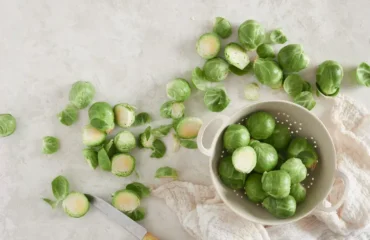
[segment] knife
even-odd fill
[[[89,201],[94,207],[98,209],[103,213],[109,218],[114,221],[134,236],[138,238],[140,240],[160,240],[154,236],[150,233],[143,227],[124,214],[102,199],[98,197],[89,194],[85,194]]]

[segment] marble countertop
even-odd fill
[[[290,43],[302,43],[311,60],[310,67],[302,72],[307,80],[314,82],[315,68],[322,61],[330,59],[337,60],[344,66],[345,76],[341,93],[351,96],[368,106],[370,98],[369,89],[353,83],[351,72],[362,61],[370,62],[370,2],[366,0],[349,1],[343,0],[315,0],[299,1],[277,0],[266,1],[220,0],[159,1],[83,0],[47,1],[43,0],[3,2],[0,12],[0,113],[11,113],[16,117],[18,126],[16,132],[12,136],[0,139],[0,239],[28,240],[33,239],[73,240],[82,239],[96,240],[105,239],[135,239],[124,230],[93,208],[83,219],[68,218],[61,209],[53,210],[40,199],[44,197],[52,197],[50,181],[60,173],[68,178],[72,189],[95,194],[109,199],[110,194],[137,179],[133,176],[126,178],[119,178],[100,170],[92,171],[82,159],[81,129],[87,122],[87,110],[81,111],[78,123],[70,127],[62,126],[55,115],[68,103],[68,92],[72,83],[79,79],[91,81],[97,89],[96,100],[112,103],[127,102],[137,106],[139,110],[149,112],[155,121],[160,120],[159,106],[166,101],[165,84],[176,76],[190,79],[192,69],[204,63],[195,50],[195,42],[202,33],[211,31],[214,18],[219,15],[229,19],[234,27],[234,34],[226,42],[236,39],[236,27],[246,19],[256,19],[269,29],[282,28],[288,37]],[[169,150],[164,159],[151,159],[147,151],[134,152],[138,162],[139,181],[149,184],[160,184],[158,180],[153,180],[155,170],[161,166],[167,165],[179,169],[181,180],[210,184],[207,158],[197,151],[182,149],[177,153],[172,153],[171,138],[166,139]],[[186,240],[191,238],[181,227],[175,215],[159,199],[149,198],[143,202],[149,213],[142,224],[162,239]],[[256,79],[248,74],[246,77],[229,77],[225,85],[232,102],[223,114],[231,114],[237,109],[251,103],[243,99],[243,86]],[[187,115],[198,116],[206,120],[216,115],[205,110],[201,93],[196,93],[186,104]],[[48,156],[41,154],[41,138],[47,135],[57,136],[61,141],[61,150],[54,155]],[[313,111],[328,125],[332,101],[320,97]],[[289,99],[282,91],[274,91],[263,87],[260,100]]]

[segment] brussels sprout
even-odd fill
[[[181,146],[186,148],[189,149],[196,149],[198,148],[197,143],[193,140],[184,139],[180,139],[180,144]]]
[[[306,84],[302,77],[298,74],[290,74],[284,81],[283,87],[286,93],[292,97],[294,97],[301,93],[305,87],[305,83]]]
[[[316,102],[313,97],[313,95],[312,93],[307,91],[303,91],[294,97],[294,101],[295,103],[304,107],[309,110],[311,110],[315,107],[316,103]]]
[[[296,203],[295,199],[291,196],[287,196],[287,197],[280,199],[275,199],[271,197],[267,197],[262,203],[263,207],[267,209],[271,214],[278,218],[286,218],[290,217],[294,215],[296,210]]]
[[[312,92],[312,87],[310,82],[306,81],[304,81],[303,90],[304,91]]]
[[[146,132],[142,133],[144,134],[140,134],[140,143],[143,148],[151,148],[153,147],[153,143],[156,139],[152,133],[149,134],[149,138],[148,135],[144,133]]]
[[[252,138],[259,140],[267,139],[267,138],[271,136],[275,128],[275,121],[274,117],[270,114],[266,112],[258,112],[251,114],[248,118],[246,124],[246,126],[250,133]]]
[[[170,124],[166,125],[162,125],[158,127],[153,129],[151,132],[155,138],[161,138],[168,135],[173,126],[173,124]]]
[[[273,30],[270,34],[270,40],[272,43],[285,44],[283,43],[287,42],[287,38],[284,33],[283,33],[281,29],[277,29]]]
[[[42,151],[45,154],[52,154],[58,151],[60,146],[59,141],[60,140],[56,138],[51,136],[47,136],[43,138]]]
[[[317,70],[316,75],[316,85],[318,90],[323,94],[327,96],[336,96],[338,93],[340,89],[341,82],[343,78],[343,68],[338,62],[330,60],[327,60],[320,64]]]
[[[63,201],[63,209],[65,213],[71,217],[75,218],[79,218],[84,216],[88,211],[90,206],[90,204],[87,198],[84,194],[77,192],[72,192],[68,194],[68,195]]]
[[[240,147],[248,146],[250,140],[250,136],[249,132],[246,127],[238,124],[233,124],[229,126],[228,126],[223,136],[223,144],[227,151],[232,152],[236,149]]]
[[[117,209],[125,213],[130,213],[132,212],[140,206],[140,199],[135,192],[127,189],[123,189],[125,190],[120,190],[114,193],[113,196],[112,201],[112,205]]]
[[[134,210],[134,211],[130,213],[127,213],[125,214],[133,220],[136,221],[140,221],[144,219],[145,217],[145,213],[146,215],[145,209],[142,207],[138,207],[138,208]]]
[[[98,163],[101,169],[105,171],[111,171],[112,167],[112,164],[110,159],[107,153],[104,148],[101,148],[98,152]]]
[[[292,184],[290,194],[295,199],[297,204],[304,201],[306,197],[306,189],[299,183],[294,183],[296,184]]]
[[[137,196],[141,199],[150,195],[150,189],[141,183],[137,182],[133,182],[133,183],[127,185],[126,188],[128,190],[130,190],[136,193]]]
[[[297,72],[307,67],[309,63],[309,59],[307,55],[305,54],[303,49],[301,45],[297,44],[291,44],[284,47],[279,51],[278,56],[278,61],[283,70],[288,73]]]
[[[260,44],[262,45],[258,46],[257,50],[256,50],[259,57],[262,58],[273,58],[275,57],[275,53],[273,47],[269,44]]]
[[[169,118],[178,119],[184,116],[185,106],[183,102],[170,101],[163,103],[160,109],[160,113],[161,117],[165,118]]]
[[[71,103],[79,109],[82,109],[87,107],[92,101],[94,97],[95,93],[95,89],[93,85],[89,82],[85,81],[78,81],[73,84],[71,89],[69,93],[69,99],[70,103]]]
[[[107,103],[105,102],[96,102],[90,107],[88,112],[90,121],[90,124],[94,127],[102,131],[108,132],[108,133],[114,129],[114,115],[112,107]]]
[[[241,189],[244,187],[245,180],[246,178],[246,174],[240,172],[235,169],[232,162],[232,159],[229,155],[228,157],[222,158],[220,161],[218,168],[218,172],[220,176],[221,181],[227,186],[231,188],[236,190]]]
[[[223,89],[215,88],[211,88],[207,90],[206,91],[204,97],[204,102],[206,106],[210,111],[215,112],[220,112],[222,111],[229,105],[230,101],[226,93]]]
[[[152,148],[153,151],[150,157],[155,158],[161,158],[165,155],[166,151],[166,147],[164,143],[159,139],[157,139],[153,141]]]
[[[271,144],[275,149],[280,150],[286,149],[291,139],[291,134],[289,128],[288,130],[288,126],[280,124],[276,124],[276,125],[273,132],[271,136],[265,140],[265,142]]]
[[[116,155],[112,158],[112,163],[111,172],[115,175],[121,177],[126,177],[130,175],[131,175],[134,170],[136,165],[136,161],[134,157],[132,155],[126,154],[121,153]]]
[[[365,86],[370,87],[370,65],[364,62],[363,62],[357,67],[356,72],[356,79],[358,83]]]
[[[90,149],[84,149],[83,152],[84,157],[86,161],[92,169],[96,169],[96,168],[98,165],[98,159],[97,154],[94,150]]]
[[[246,85],[244,89],[244,95],[247,100],[254,101],[259,99],[259,85],[256,83],[250,83]]]
[[[114,113],[115,123],[119,126],[125,128],[132,126],[134,123],[136,118],[135,113],[135,107],[125,103],[121,103],[116,105],[115,105],[113,109]]]
[[[207,59],[211,59],[217,56],[221,48],[221,43],[220,39],[217,34],[213,33],[208,33],[201,35],[196,44],[196,50],[197,52],[202,58]]]
[[[157,170],[155,174],[155,178],[173,178],[175,180],[178,178],[178,174],[176,170],[170,167],[162,167],[158,169]]]
[[[78,119],[78,108],[73,105],[68,105],[66,108],[57,115],[58,118],[61,123],[67,126],[69,126],[76,122]]]
[[[120,132],[114,137],[114,143],[117,150],[124,153],[129,152],[136,147],[136,140],[134,135],[130,132],[126,130],[124,130]]]
[[[228,63],[236,67],[241,70],[242,70],[248,65],[250,61],[245,49],[237,43],[230,43],[227,45],[226,46],[224,51],[225,57]]]
[[[82,136],[83,140],[83,144],[90,147],[95,146],[97,146],[103,143],[106,137],[106,133],[99,130],[90,125],[88,125],[83,128],[83,132]]]
[[[286,172],[282,170],[273,170],[275,171],[265,172],[262,177],[262,186],[264,191],[271,196],[278,199],[284,198],[288,196],[290,191],[291,182],[290,175]]]
[[[256,59],[254,63],[254,71],[257,78],[259,82],[270,87],[274,89],[277,89],[281,87],[283,82],[283,73],[279,66],[275,61],[268,59]]]
[[[262,181],[261,183],[262,176],[261,174],[253,173],[247,177],[247,178],[244,189],[245,189],[245,193],[251,201],[258,203],[263,201],[268,195],[262,188]]]
[[[257,48],[260,44],[262,44],[265,38],[265,31],[262,25],[261,25],[257,22],[253,20],[247,20],[241,24],[238,30],[238,37],[239,41],[243,46],[249,50],[253,50]]]
[[[10,135],[13,134],[16,129],[16,121],[14,117],[10,114],[0,114],[0,137],[5,137]]]
[[[227,19],[220,17],[216,17],[213,29],[214,32],[222,38],[227,38],[232,34],[232,30],[231,25]]]
[[[242,173],[249,173],[255,168],[257,160],[257,156],[255,151],[252,147],[248,146],[244,146],[246,147],[241,147],[235,150],[232,155],[232,161],[234,168],[238,171]]]
[[[313,146],[309,143],[307,139],[300,137],[293,139],[289,145],[287,151],[288,157],[291,158],[295,157],[301,159],[303,163],[307,168],[311,168],[311,169],[315,167],[318,161],[318,156]]]
[[[195,88],[199,89],[201,91],[205,91],[210,88],[216,87],[222,83],[217,83],[209,81],[206,77],[203,71],[203,70],[198,67],[196,67],[192,72],[192,82]],[[232,66],[231,64],[230,66]]]
[[[290,175],[291,181],[292,184],[301,182],[302,181],[306,178],[307,170],[305,166],[299,158],[291,158],[281,165],[280,169],[285,171]]]
[[[219,82],[224,80],[227,78],[229,71],[229,64],[224,60],[221,58],[217,57],[206,61],[203,68],[204,73],[208,81],[215,82]]]
[[[189,84],[185,79],[177,78],[176,79],[170,82],[166,85],[167,96],[171,99],[177,101],[184,101],[190,97],[191,93],[191,89]]]
[[[183,139],[192,139],[196,137],[197,137],[199,130],[202,125],[202,120],[198,118],[192,117],[187,117],[182,119],[181,119],[177,125],[176,125],[175,129],[178,136]]]
[[[253,70],[253,62],[250,62],[245,68],[241,70],[238,68],[232,65],[229,65],[229,69],[230,71],[231,72],[239,76],[241,76],[245,75]]]
[[[278,155],[274,147],[269,144],[265,143],[257,142],[255,142],[250,145],[255,151],[257,156],[257,162],[255,167],[253,170],[259,173],[262,173],[266,171],[270,171],[270,170],[274,169],[277,164],[278,160]]]

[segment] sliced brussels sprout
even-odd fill
[[[0,137],[5,137],[10,135],[13,134],[16,129],[16,121],[14,117],[10,114],[0,114]]]
[[[222,38],[228,38],[232,33],[232,28],[230,23],[227,19],[220,17],[216,17],[213,29],[214,32]]]
[[[192,72],[192,82],[195,87],[196,88],[201,91],[205,91],[209,88],[217,87],[217,83],[212,82],[207,79],[203,71],[203,70],[198,67],[196,67]]]
[[[175,181],[178,177],[178,175],[177,170],[170,167],[162,167],[158,169],[157,170],[155,174],[155,178],[173,178]]]
[[[90,107],[88,112],[90,121],[90,124],[94,127],[102,131],[108,132],[108,133],[113,130],[115,126],[114,121],[114,115],[112,107],[107,103],[105,102],[96,102]]]
[[[218,172],[220,176],[221,181],[227,186],[235,190],[238,190],[243,188],[245,183],[246,175],[245,173],[242,173],[236,170],[233,165],[231,156],[227,156],[229,157],[222,158],[218,166]]]
[[[307,170],[305,166],[299,158],[290,158],[281,165],[280,169],[285,171],[290,175],[291,181],[292,184],[301,182],[302,181],[306,178],[307,172]]]
[[[258,100],[260,95],[259,92],[260,87],[259,86],[257,83],[250,83],[246,85],[244,89],[244,95],[247,100],[254,101]]]
[[[114,142],[116,149],[120,152],[126,153],[129,152],[136,147],[136,141],[135,137],[131,132],[127,130],[124,130],[120,132],[114,137]]]
[[[258,56],[261,58],[274,58],[275,56],[275,52],[272,46],[269,44],[264,43],[264,44],[259,45],[256,51],[257,51]]]
[[[270,34],[270,41],[273,43],[283,44],[287,42],[288,39],[287,38],[281,29],[277,29],[273,30]]]
[[[63,209],[65,213],[71,217],[75,218],[79,218],[84,216],[88,211],[90,206],[90,204],[87,198],[84,194],[77,192],[72,192],[68,194],[68,195],[63,201]]]
[[[181,119],[177,125],[176,125],[175,129],[178,136],[183,139],[192,139],[196,137],[197,137],[199,131],[201,126],[202,126],[202,120],[198,118],[194,117],[186,117],[182,119]]]
[[[153,141],[152,148],[153,151],[150,157],[155,158],[161,158],[165,155],[166,151],[166,147],[164,143],[159,139],[157,139]]]
[[[111,171],[112,167],[112,164],[110,159],[107,153],[104,148],[101,148],[98,152],[98,163],[101,169],[105,171]]]
[[[130,213],[127,213],[125,214],[133,220],[136,221],[140,221],[144,219],[145,217],[146,212],[144,208],[142,207],[138,207],[138,208],[134,210],[134,211]],[[150,240],[150,239],[151,238],[147,239]]]
[[[83,152],[84,157],[89,166],[93,169],[96,169],[98,165],[98,157],[96,151],[95,151],[91,149],[84,149]]]
[[[237,43],[232,42],[227,45],[226,46],[224,51],[225,57],[228,63],[236,67],[241,70],[243,70],[250,62],[249,57],[247,54],[245,49]]]
[[[302,77],[298,74],[291,74],[284,80],[283,87],[286,93],[292,97],[294,97],[301,93],[305,87],[305,83],[306,84]]]
[[[315,98],[314,100],[313,95],[312,93],[307,91],[303,91],[294,97],[294,103],[295,103],[304,107],[309,110],[311,110],[315,107],[316,103]]]
[[[82,136],[83,140],[83,144],[86,146],[92,147],[93,146],[97,146],[101,144],[105,141],[106,135],[106,133],[99,130],[90,125],[88,125],[83,128],[83,132]]]
[[[290,73],[297,72],[304,69],[308,66],[309,62],[309,57],[305,54],[302,46],[298,44],[289,44],[284,47],[279,51],[278,56],[278,61],[284,72]]]
[[[294,183],[296,184],[292,184],[290,194],[295,199],[297,204],[303,202],[305,200],[306,196],[306,189],[299,183]]]
[[[61,123],[67,126],[69,126],[76,122],[78,119],[78,108],[71,104],[69,105],[57,115],[58,118]]]
[[[235,169],[240,172],[248,174],[249,173],[255,168],[257,161],[257,156],[255,151],[252,147],[248,146],[244,146],[246,147],[241,147],[235,150],[232,155],[232,162]]]
[[[293,196],[287,196],[287,197],[280,199],[275,199],[272,197],[268,197],[264,200],[262,204],[264,208],[265,208],[273,215],[278,218],[286,218],[290,217],[294,215],[296,210],[296,202]]]
[[[69,93],[69,100],[73,105],[79,109],[82,109],[87,107],[92,101],[95,95],[95,89],[93,85],[89,82],[85,81],[78,81],[73,84],[71,89]]]
[[[251,173],[247,178],[244,189],[245,191],[245,193],[249,199],[253,202],[259,203],[263,201],[268,195],[262,188],[262,181],[261,183],[262,176],[261,174],[253,173]]]
[[[277,164],[278,160],[278,155],[274,147],[269,144],[265,143],[257,142],[253,142],[250,146],[255,150],[257,158],[257,162],[255,168],[253,169],[255,172],[262,173],[266,171],[269,171],[275,168]]]
[[[286,171],[280,170],[273,170],[275,171],[265,172],[262,177],[262,186],[264,191],[271,196],[278,199],[284,198],[288,196],[290,192],[291,181],[290,176]]]
[[[257,22],[254,20],[247,20],[240,25],[238,31],[238,37],[239,41],[243,46],[249,50],[253,50],[255,49],[264,42],[265,38],[265,31],[262,25]]]
[[[291,134],[289,128],[288,130],[288,126],[281,124],[276,124],[273,132],[272,135],[264,141],[267,143],[271,144],[276,150],[283,150],[287,148],[291,139]]]
[[[160,109],[160,113],[161,117],[165,118],[169,118],[178,119],[184,116],[185,108],[185,106],[183,102],[170,101],[163,103]]]
[[[343,68],[338,62],[330,60],[327,60],[320,64],[316,72],[316,84],[317,88],[320,92],[326,96],[336,96],[338,93],[340,89],[341,82],[343,78]]]
[[[206,106],[210,111],[215,112],[220,112],[222,111],[229,105],[230,101],[230,100],[226,93],[223,89],[215,88],[208,88],[210,89],[206,90],[204,97],[204,102]]]
[[[309,143],[307,139],[300,137],[296,137],[298,138],[293,139],[290,143],[287,150],[288,157],[291,158],[295,157],[301,159],[304,165],[308,168],[313,169],[316,165],[318,161],[318,155],[314,148],[312,144]]]
[[[127,189],[132,191],[135,192],[137,196],[141,199],[146,197],[150,195],[150,189],[141,183],[137,182],[133,182],[133,183],[127,185],[126,188]]]
[[[370,65],[364,62],[363,62],[357,67],[356,72],[356,79],[358,83],[367,87],[370,87]]]
[[[134,170],[136,165],[136,161],[134,157],[131,155],[122,153],[120,154],[116,154],[112,159],[112,165],[111,170],[114,175],[121,177],[126,177],[130,175],[131,175]]]
[[[134,123],[136,118],[135,113],[135,107],[125,103],[121,103],[116,105],[115,105],[113,110],[114,110],[115,123],[119,126],[125,128],[132,126]]]
[[[254,71],[258,81],[263,84],[275,89],[281,88],[281,87],[283,83],[283,73],[279,66],[275,61],[268,59],[256,59],[254,63]]]
[[[42,147],[42,152],[45,154],[52,154],[58,151],[60,146],[59,139],[55,137],[50,136],[46,136],[43,138]]]
[[[215,82],[219,82],[224,80],[227,78],[229,71],[229,64],[224,60],[222,58],[216,57],[217,58],[210,59],[205,62],[203,69],[205,75],[208,81]]]
[[[196,44],[196,50],[197,52],[202,58],[207,59],[211,59],[217,56],[221,48],[221,43],[220,39],[217,34],[213,33],[207,33],[205,34],[201,35]]]
[[[246,124],[246,126],[250,133],[252,138],[256,139],[257,140],[261,140],[266,139],[271,136],[275,128],[275,121],[274,117],[270,114],[266,112],[258,112],[251,114],[248,118]]]
[[[241,147],[248,146],[250,140],[250,136],[249,132],[245,126],[237,124],[233,124],[229,126],[228,126],[223,136],[223,142],[224,146],[227,151],[232,152],[238,148]]]
[[[238,68],[232,65],[229,65],[229,69],[230,71],[231,72],[239,76],[241,76],[245,75],[253,70],[253,62],[250,62],[245,68],[241,70]]]
[[[177,78],[167,84],[166,87],[167,95],[170,99],[181,102],[186,100],[190,97],[191,93],[191,89],[189,84],[185,79]]]
[[[112,201],[112,205],[117,209],[125,213],[130,213],[137,209],[140,205],[140,199],[135,192],[127,189],[123,189],[125,190],[120,190],[114,193],[113,196]]]

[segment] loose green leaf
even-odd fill
[[[160,109],[160,113],[161,117],[166,118],[170,118],[177,119],[183,117],[185,109],[185,106],[183,102],[170,101],[163,103]]]
[[[72,125],[74,123],[78,120],[78,108],[71,104],[69,105],[57,115],[60,122],[65,125],[68,126]]]
[[[218,34],[221,38],[227,38],[232,34],[232,30],[230,22],[226,19],[221,17],[216,17],[213,29],[214,32]]]
[[[220,112],[222,111],[229,105],[230,101],[226,93],[223,89],[211,88],[213,89],[208,89],[205,93],[204,98],[204,102],[206,106],[210,111],[215,112]]]
[[[312,86],[310,82],[306,81],[304,81],[303,90],[303,91],[307,91],[312,92]]]
[[[133,183],[127,185],[126,188],[127,189],[132,191],[136,193],[140,199],[144,198],[150,195],[150,189],[141,183],[137,182],[133,182]]]
[[[150,157],[155,158],[161,158],[165,155],[166,151],[166,147],[164,143],[160,139],[156,139],[153,143],[153,148],[152,146],[153,151],[151,155],[150,156]]]
[[[270,34],[270,40],[272,43],[285,44],[283,43],[287,42],[287,38],[284,33],[283,33],[281,29],[277,29],[273,30]]]
[[[173,178],[175,180],[178,178],[178,174],[176,170],[170,167],[162,167],[158,169],[157,170],[155,174],[155,178]]]
[[[172,134],[173,138],[173,151],[176,152],[180,149],[180,140],[176,133],[174,133]]]
[[[356,72],[356,79],[358,83],[367,87],[370,87],[370,65],[364,62],[363,62],[357,67]]]
[[[182,102],[189,98],[191,94],[191,89],[189,83],[184,79],[178,78],[170,82],[166,85],[167,95],[171,100]]]
[[[98,154],[98,158],[99,166],[105,171],[111,171],[112,163],[111,165],[111,160],[110,160],[108,155],[105,149],[103,148],[99,150]]]
[[[0,114],[0,137],[5,137],[10,135],[13,134],[16,129],[16,121],[14,117],[10,114]]]
[[[182,139],[180,141],[180,145],[183,147],[190,149],[197,149],[197,147],[198,147],[196,142],[194,140]]]
[[[52,191],[55,198],[59,201],[63,200],[69,193],[69,183],[67,179],[63,176],[58,176],[53,180],[51,184],[52,186]]]
[[[260,89],[258,84],[256,83],[250,83],[246,85],[244,89],[244,95],[247,100],[254,101],[258,100],[260,95],[259,93],[259,89]]]
[[[313,97],[312,93],[307,91],[303,91],[305,92],[302,92],[295,97],[294,100],[295,103],[300,105],[310,110],[314,108],[316,104],[316,102]]]
[[[138,208],[131,212],[127,213],[124,213],[133,220],[136,221],[140,221],[144,219],[146,214],[146,212],[144,208],[142,207],[138,207]]]
[[[92,169],[96,169],[96,168],[98,165],[98,161],[97,152],[91,149],[84,149],[83,152],[84,157],[87,162]]]
[[[59,141],[60,140],[55,137],[49,136],[47,136],[43,138],[42,147],[42,152],[45,154],[52,154],[58,151],[60,146]]]
[[[195,88],[199,89],[201,91],[205,91],[210,88],[222,86],[220,85],[222,84],[218,83],[212,82],[207,79],[203,71],[203,70],[198,67],[196,67],[192,72],[192,76],[191,80]],[[230,66],[232,66],[231,64]]]
[[[43,198],[42,200],[50,205],[53,209],[57,206],[59,202],[58,201],[54,201],[46,198]]]
[[[229,65],[229,68],[230,72],[231,72],[239,76],[241,76],[245,75],[253,70],[253,62],[251,62],[242,70],[241,70],[238,68],[232,65]]]
[[[105,149],[107,153],[110,158],[114,156],[117,152],[117,150],[114,144],[114,139],[111,139],[104,144],[104,149]]]
[[[135,118],[135,121],[132,126],[138,126],[146,124],[151,122],[151,118],[149,114],[145,112],[143,112],[138,114],[137,114]]]
[[[151,134],[151,126],[149,126],[145,129],[144,133],[143,133],[147,141],[148,139],[149,141]]]
[[[152,131],[152,135],[153,134],[155,138],[160,138],[165,136],[169,134],[169,133],[172,128],[173,124],[170,124],[166,125],[162,125],[158,127],[153,129]]]

